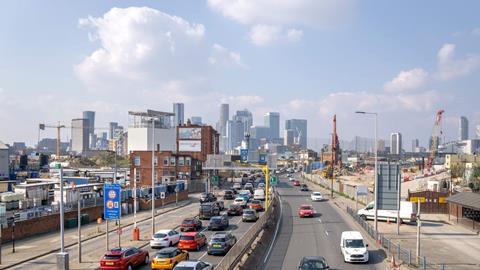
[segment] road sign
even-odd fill
[[[398,163],[380,163],[378,171],[378,188],[377,209],[386,210],[398,210],[398,206],[400,190],[400,168]]]
[[[219,176],[215,175],[213,177],[212,175],[211,182],[212,180],[212,185],[217,186],[219,185]]]
[[[120,185],[116,184],[105,184],[104,187],[104,218],[107,220],[119,220],[121,215],[121,189]]]
[[[277,186],[278,182],[278,180],[277,176],[270,176],[269,183],[269,184],[273,186]]]
[[[261,164],[266,164],[267,162],[267,155],[265,154],[259,154],[259,159],[258,163]]]
[[[248,149],[242,149],[240,150],[241,162],[245,163],[248,162]]]
[[[165,192],[161,192],[160,194],[160,198],[163,199],[165,199],[165,195],[166,197]]]

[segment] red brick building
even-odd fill
[[[189,120],[185,125],[179,126],[177,128],[177,150],[179,154],[184,155],[188,155],[203,162],[207,161],[207,155],[216,153],[217,155],[219,152],[219,135],[215,129],[211,126],[197,125],[192,125]]]

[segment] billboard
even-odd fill
[[[201,140],[180,140],[178,144],[179,144],[178,147],[179,147],[178,151],[185,152],[201,152]]]
[[[121,215],[121,210],[120,212],[121,206],[121,189],[120,185],[116,184],[105,184],[104,187],[104,218],[107,220],[119,220]]]
[[[399,195],[401,194],[400,175],[400,168],[398,163],[379,163],[378,174],[378,193],[377,191],[378,201],[377,208],[383,210],[398,210]]]
[[[201,138],[201,128],[179,128],[179,139],[196,139],[200,140]]]

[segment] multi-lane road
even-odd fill
[[[340,251],[340,239],[342,231],[359,230],[359,228],[340,213],[338,208],[329,201],[315,202],[311,202],[310,197],[311,191],[307,192],[302,192],[299,187],[295,187],[289,183],[287,179],[281,176],[278,188],[277,189],[282,202],[282,222],[276,240],[264,266],[267,269],[297,269],[299,263],[302,257],[307,256],[321,256],[325,257],[331,269],[385,269],[382,262],[384,259],[384,253],[371,247],[375,246],[370,241],[370,246],[369,250],[370,260],[369,264],[348,264],[343,261],[343,257]],[[315,218],[298,218],[297,211],[301,204],[312,204],[316,212]],[[295,179],[299,179],[299,175],[295,175]]]

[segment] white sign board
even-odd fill
[[[165,192],[161,192],[160,194],[160,198],[163,199],[165,199]]]
[[[358,185],[357,187],[356,185],[356,190],[357,196],[367,196],[368,194],[368,187],[365,185]]]
[[[180,152],[201,152],[201,141],[199,140],[180,140],[179,143],[178,147]]]
[[[179,139],[196,139],[200,140],[201,138],[201,128],[179,128],[179,135],[178,133]]]

